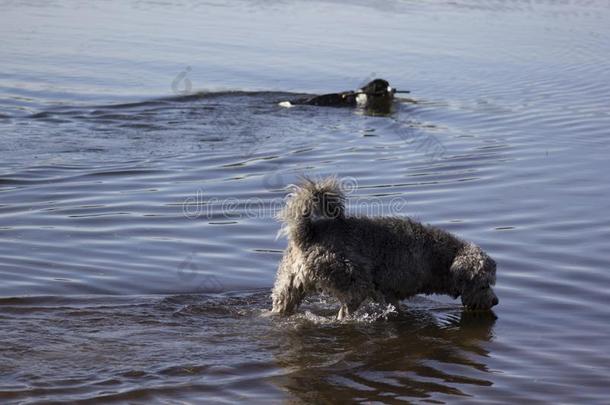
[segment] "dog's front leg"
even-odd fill
[[[310,280],[301,263],[301,257],[298,255],[289,247],[286,252],[279,265],[275,283],[272,292],[272,312],[286,316],[291,315],[298,307],[304,298],[309,288]]]
[[[284,283],[277,283],[273,291],[273,307],[272,312],[278,313],[285,316],[290,315],[297,309],[305,296],[306,290],[304,283],[299,280],[297,281],[293,275]]]

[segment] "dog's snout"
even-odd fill
[[[498,305],[499,301],[500,300],[496,297],[498,296],[494,296],[494,298],[492,300],[492,306],[494,306]]]

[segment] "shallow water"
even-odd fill
[[[605,403],[609,395],[609,284],[610,198],[608,164],[610,116],[609,4],[605,2],[353,2],[242,2],[226,5],[209,2],[106,2],[92,5],[64,0],[53,2],[0,2],[0,323],[0,403],[87,402],[171,403],[253,401],[333,402],[342,399],[356,401],[458,403]],[[350,186],[349,211],[369,215],[406,215],[442,227],[481,245],[498,263],[497,293],[501,301],[492,314],[470,314],[448,297],[419,297],[403,302],[401,316],[370,303],[348,322],[334,321],[337,304],[327,297],[311,297],[297,316],[282,320],[268,316],[270,286],[286,240],[274,238],[280,226],[272,217],[282,204],[285,188],[301,174],[338,174]],[[355,88],[375,75],[387,78],[395,87],[412,90],[389,117],[366,116],[350,110],[308,107],[282,108],[276,104],[294,95]]]

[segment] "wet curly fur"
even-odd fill
[[[398,301],[419,294],[447,294],[455,298],[460,297],[464,306],[471,309],[489,309],[499,302],[491,286],[495,284],[496,263],[477,246],[463,241],[447,232],[409,219],[388,217],[351,217],[345,215],[344,194],[337,178],[329,178],[318,182],[306,179],[293,191],[279,217],[283,223],[282,232],[290,241],[279,266],[272,294],[273,312],[283,315],[291,315],[308,293],[324,292],[337,298],[342,303],[337,318],[342,319],[355,311],[366,298],[398,308]]]

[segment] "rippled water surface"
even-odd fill
[[[477,2],[473,1],[289,2],[108,1],[90,4],[63,1],[0,2],[0,403],[88,402],[175,403],[253,401],[333,402],[345,401],[457,403],[608,403],[610,267],[610,176],[607,163],[610,150],[610,4],[606,2]],[[498,263],[497,293],[501,301],[492,314],[470,313],[449,297],[417,297],[403,302],[400,316],[370,303],[347,322],[334,321],[338,305],[327,297],[310,297],[297,315],[284,320],[268,316],[270,290],[285,241],[275,237],[280,225],[273,219],[288,186],[302,174],[317,176],[336,174],[356,185],[349,196],[350,212],[371,215],[405,215],[439,226],[481,245]],[[398,100],[391,116],[367,116],[352,110],[314,107],[282,108],[276,104],[297,94],[353,89],[377,75],[412,94]]]

